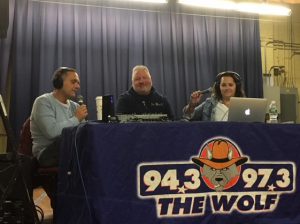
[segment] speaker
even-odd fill
[[[1,0],[0,3],[0,38],[6,38],[7,36],[7,31],[9,24],[9,0]]]
[[[104,96],[103,97],[103,110],[102,112],[103,116],[103,120],[104,122],[108,122],[109,120],[109,118],[114,116],[114,99],[113,95],[106,95]]]
[[[281,107],[280,118],[281,122],[291,122],[291,121],[295,123],[297,122],[297,115],[298,95],[298,89],[296,88],[285,88],[281,87],[280,90],[280,109]]]
[[[97,96],[95,100],[96,100],[97,116],[97,120],[103,122],[109,122],[110,120],[110,118],[114,117],[115,113],[114,112],[114,99],[113,95],[106,95],[104,96]]]

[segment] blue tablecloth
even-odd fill
[[[284,124],[201,122],[147,123],[109,124],[88,122],[77,127],[64,129],[61,150],[58,192],[58,223],[145,224],[300,224],[300,193],[297,188],[299,177],[298,167],[300,163],[300,125]],[[225,185],[215,184],[213,180],[227,181]],[[193,162],[191,158],[196,158],[198,163]]]

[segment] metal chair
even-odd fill
[[[32,157],[33,162],[32,177],[32,184],[33,188],[36,188],[40,186],[44,189],[50,199],[52,210],[53,208],[53,213],[54,215],[56,200],[57,178],[58,171],[58,167],[51,167],[43,168],[45,167],[40,167],[38,161],[34,156],[33,158],[32,149],[32,138],[30,130],[30,118],[27,118],[22,127],[20,134],[20,139],[18,149],[18,153]]]

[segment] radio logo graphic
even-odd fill
[[[275,210],[280,200],[281,194],[293,193],[295,190],[295,173],[296,167],[294,163],[290,161],[251,161],[249,155],[243,155],[242,151],[234,141],[228,138],[221,136],[217,136],[209,139],[201,145],[198,155],[192,156],[190,161],[155,162],[139,164],[137,168],[137,190],[139,198],[145,200],[154,200],[158,217],[202,216],[206,213],[205,209],[210,203],[211,212],[227,214],[236,211],[242,213],[248,213],[271,212]]]
[[[233,143],[226,139],[220,138],[222,139],[215,139],[211,141],[206,143],[202,146],[200,156],[192,158],[192,161],[200,167],[201,177],[202,175],[203,180],[208,187],[216,191],[222,191],[226,189],[230,188],[235,185],[239,178],[241,167],[239,166],[243,164],[249,159],[246,157],[241,157],[239,152],[237,148]]]

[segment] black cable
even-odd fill
[[[83,178],[80,164],[79,160],[77,144],[77,137],[79,130],[80,129],[84,126],[85,126],[86,123],[83,123],[79,124],[75,133],[75,141],[74,146],[76,154],[76,159],[78,167],[79,174],[82,185],[84,192],[85,197],[88,209],[90,217],[91,221],[92,219],[91,209],[90,207],[87,195],[85,184]]]
[[[0,169],[0,173],[3,173],[9,169],[15,166],[15,164],[13,164],[11,165],[6,167],[1,170]]]
[[[44,214],[43,210],[40,206],[36,205],[35,206],[36,210],[38,214],[40,214],[39,224],[42,224],[44,220]]]

